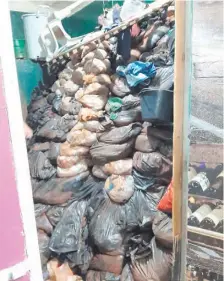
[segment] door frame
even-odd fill
[[[27,270],[30,277],[30,281],[43,281],[39,250],[34,208],[31,183],[28,162],[26,144],[24,134],[23,122],[20,97],[16,67],[13,45],[9,4],[7,0],[3,0],[1,3],[0,16],[0,26],[3,27],[1,34],[0,54],[3,76],[4,92],[8,117],[10,131],[12,152],[14,163],[15,174],[17,189],[19,200],[24,232],[25,246],[24,252],[27,256],[27,261],[21,265],[21,274]],[[26,270],[22,267],[26,265]],[[14,280],[17,276],[13,276]],[[10,269],[5,269],[5,272]]]

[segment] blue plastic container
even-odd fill
[[[167,90],[155,90],[143,89],[140,93],[141,104],[142,114],[142,119],[145,121],[151,122],[153,124],[165,124],[169,125],[172,124],[173,120],[173,91]]]

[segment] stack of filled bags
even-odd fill
[[[58,79],[50,89],[36,89],[28,110],[28,123],[34,130],[34,136],[29,145],[29,158],[40,250],[43,269],[46,269],[47,262],[54,257],[61,263],[69,264],[73,271],[89,281],[115,280],[119,281],[144,281],[148,280],[163,281],[170,281],[172,257],[172,221],[171,216],[159,211],[157,207],[172,178],[172,126],[155,126],[142,120],[139,92],[144,88],[155,89],[160,88],[170,90],[173,86],[173,34],[173,20],[166,5],[147,19],[121,32],[117,36],[101,43],[91,43],[70,54],[71,59],[64,70],[58,74]]]

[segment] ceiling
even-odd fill
[[[49,6],[54,9],[54,11],[60,10],[67,6],[71,5],[70,4],[75,2],[75,0],[67,1],[35,1],[33,0],[29,1],[25,0],[23,1],[19,0],[21,1],[9,1],[9,6],[10,10],[14,11],[23,12],[35,12],[37,11],[39,6],[41,5],[45,5]],[[87,2],[89,2],[86,0],[82,0]]]

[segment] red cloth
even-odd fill
[[[173,192],[173,183],[171,180],[171,182],[166,191],[166,192],[160,201],[157,207],[158,209],[158,210],[169,213],[172,213],[172,208]]]
[[[139,26],[137,25],[139,24],[134,24],[131,29],[131,36],[134,37],[138,36],[140,34],[140,30],[141,31]]]

